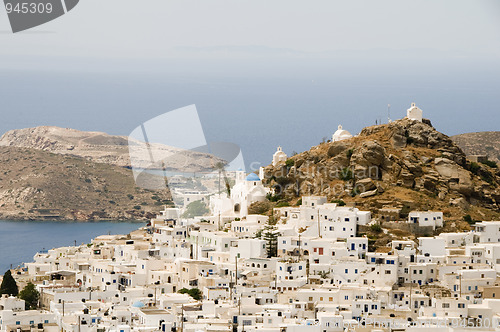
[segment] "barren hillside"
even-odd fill
[[[146,220],[158,213],[164,204],[169,203],[169,193],[162,191],[152,191],[136,188],[131,170],[125,168],[91,161],[78,157],[63,155],[32,149],[13,147],[0,147],[0,219],[31,219],[36,220],[49,219],[79,220],[84,221],[110,219],[115,220]]]
[[[500,161],[500,131],[491,131],[487,132],[481,132],[469,133],[451,136],[451,138],[468,156],[473,155],[486,155],[490,158],[488,159],[498,162]]]

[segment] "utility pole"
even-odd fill
[[[235,256],[235,283],[236,287],[238,283],[238,258],[239,257]]]
[[[461,288],[462,282],[462,277],[460,273],[459,276],[459,294],[461,298],[462,292],[461,290],[462,286]]]
[[[409,266],[409,274],[410,288],[409,303],[409,307],[411,311],[412,308],[412,284],[413,284],[411,272],[411,266]]]
[[[320,212],[318,207],[317,211],[318,210],[317,214],[318,224],[318,235],[320,239],[321,237],[320,221]]]
[[[233,284],[232,271],[229,270],[230,280],[230,298],[232,302]]]
[[[184,318],[184,314],[183,303],[181,306],[181,329],[180,327],[181,332],[183,332],[183,326]]]
[[[299,263],[301,259],[301,233],[299,233],[299,239],[298,243],[299,253]]]

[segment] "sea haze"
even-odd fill
[[[287,58],[222,60],[192,59],[160,61],[156,59],[146,63],[106,60],[94,61],[61,59],[59,69],[43,70],[43,59],[36,65],[37,70],[31,68],[1,69],[0,96],[2,103],[0,132],[20,128],[49,125],[127,135],[139,124],[165,112],[191,104],[196,104],[207,140],[232,142],[240,145],[248,168],[253,161],[255,166],[269,164],[277,145],[282,145],[285,153],[301,152],[320,142],[324,137],[329,138],[340,123],[353,134],[378,121],[387,122],[387,104],[391,104],[391,119],[403,118],[411,102],[416,102],[437,129],[449,135],[476,131],[499,130],[500,74],[498,63],[486,59],[482,62],[442,55],[430,59],[413,52],[412,56],[399,55],[390,60],[375,52],[369,61],[365,52],[358,62],[356,54],[337,54],[331,57],[302,60],[298,54],[292,59]]]

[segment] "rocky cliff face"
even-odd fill
[[[326,195],[331,200],[340,199],[380,213],[385,208],[429,210],[443,210],[448,220],[461,221],[464,215],[469,214],[477,219],[488,220],[500,217],[500,173],[498,169],[468,161],[463,151],[447,136],[435,130],[428,120],[421,122],[404,119],[389,124],[367,127],[357,136],[347,140],[331,143],[324,143],[292,157],[286,163],[275,167],[269,166],[265,168],[266,177],[263,182],[274,187],[278,196],[291,200],[302,195]]]

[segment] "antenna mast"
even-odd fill
[[[388,109],[387,107],[388,111],[387,110],[388,114],[388,123],[391,123],[392,121],[390,117],[390,109],[391,105],[389,103],[388,105]]]

